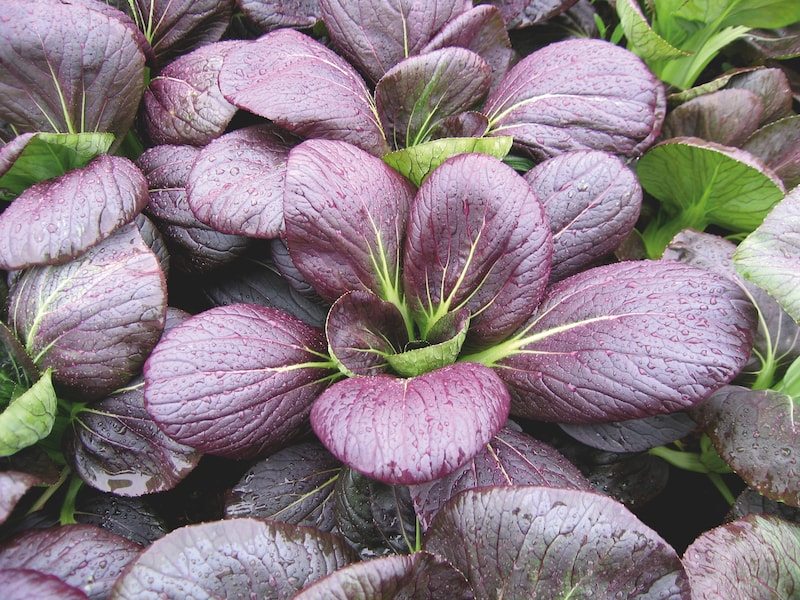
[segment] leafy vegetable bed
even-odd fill
[[[752,0],[601,3],[584,0],[274,1],[0,1],[0,304],[0,581],[13,597],[106,598],[791,598],[800,587],[798,439],[793,413],[800,393],[800,121],[794,110],[800,2]]]

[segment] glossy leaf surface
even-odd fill
[[[49,435],[55,422],[58,402],[52,383],[51,370],[45,370],[40,379],[34,383],[30,388],[11,398],[9,404],[4,405],[7,399],[0,396],[0,403],[4,404],[0,417],[0,456],[9,456],[24,448],[31,446]]]

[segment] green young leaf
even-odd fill
[[[448,158],[457,154],[478,153],[488,154],[502,160],[512,148],[513,136],[498,136],[481,138],[442,138],[423,143],[384,155],[383,160],[394,169],[409,179],[418,187],[433,170]]]
[[[689,2],[682,2],[680,8],[673,14],[677,17],[706,24],[706,27],[716,26],[718,28],[741,25],[751,28],[771,29],[788,26],[800,20],[800,0],[693,0]]]
[[[410,377],[417,376],[455,362],[466,338],[469,325],[469,314],[467,310],[463,309],[447,315],[438,321],[428,337],[431,343],[422,347],[411,349],[401,353],[387,355],[386,359],[390,366],[401,376]]]
[[[795,321],[800,322],[800,188],[796,188],[779,202],[758,227],[740,243],[734,256],[734,262],[737,272],[772,295],[782,307]]]
[[[796,402],[800,402],[800,358],[798,358],[788,368],[781,382],[774,387],[775,391],[777,391],[793,398]]]
[[[716,225],[734,232],[748,233],[757,227],[769,211],[783,198],[785,191],[779,178],[747,152],[698,139],[686,137],[668,140],[651,148],[639,161],[637,173],[644,190],[662,203],[660,211],[643,232],[643,238],[650,257],[658,257],[675,234],[684,229],[690,228],[702,231],[709,225]]]
[[[0,415],[0,456],[9,456],[24,448],[28,447],[49,435],[55,422],[57,407],[57,399],[51,380],[51,370],[47,369],[42,375],[41,378],[26,391],[12,400],[8,406]]]
[[[675,47],[668,41],[655,32],[638,6],[633,0],[617,0],[616,9],[630,49],[647,62],[689,56],[690,53]]]
[[[0,200],[11,201],[26,189],[35,183],[60,176],[68,171],[85,166],[95,157],[108,151],[114,140],[114,135],[110,133],[80,133],[74,134],[39,132],[32,135],[11,166],[0,177]]]

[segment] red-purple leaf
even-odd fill
[[[143,175],[131,161],[123,157],[100,155],[83,168],[71,170],[59,177],[33,185],[16,198],[0,216],[0,268],[14,270],[36,265],[60,264],[79,256],[89,248],[132,220],[145,206],[148,200],[147,183]]]
[[[377,156],[386,154],[388,147],[375,110],[372,97],[363,80],[350,64],[331,50],[314,39],[292,29],[279,29],[230,51],[225,57],[219,80],[221,92],[232,104],[270,120],[287,130],[304,138],[321,138],[347,141]]]
[[[516,143],[535,158],[541,160],[569,150],[582,149],[597,149],[628,157],[638,156],[652,144],[659,132],[666,112],[666,103],[664,87],[637,56],[621,47],[597,39],[574,39],[552,44],[527,56],[514,66],[486,102],[484,110],[489,117],[492,135],[512,135]]]
[[[311,423],[318,436],[330,451],[347,465],[369,477],[391,484],[421,483],[444,476],[465,464],[496,434],[505,422],[510,400],[506,388],[491,369],[472,363],[457,363],[416,377],[405,379],[384,375],[351,378],[336,383],[320,395],[311,410]]]
[[[165,333],[145,364],[145,405],[147,411],[162,430],[175,440],[203,452],[233,458],[251,458],[280,449],[300,432],[306,421],[312,403],[327,383],[326,379],[331,373],[326,364],[325,341],[322,332],[281,311],[254,305],[236,304],[213,308],[191,318]]]
[[[321,19],[321,9],[318,0],[238,0],[237,4],[246,17],[253,22],[264,31],[270,31],[281,28],[288,27],[300,29],[310,28]]]
[[[79,589],[67,584],[57,577],[31,569],[19,568],[0,569],[0,586],[4,591],[4,600],[29,600],[34,597],[38,600],[87,600],[88,596]]]

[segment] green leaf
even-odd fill
[[[616,7],[617,13],[629,44],[628,48],[646,61],[670,59],[690,55],[690,53],[675,47],[652,29],[645,16],[633,0],[617,0]]]
[[[774,387],[775,391],[779,392],[791,397],[796,402],[800,402],[800,358],[798,358],[789,366],[781,382]]]
[[[463,310],[449,313],[438,321],[430,332],[429,339],[434,343],[400,353],[387,355],[386,359],[390,366],[400,375],[406,377],[414,377],[455,362],[466,338],[469,325],[468,311]]]
[[[49,435],[55,422],[57,407],[57,399],[51,380],[51,369],[44,372],[39,380],[29,389],[14,399],[0,415],[0,456],[9,456],[24,448],[31,446]]]
[[[85,166],[95,157],[108,151],[114,139],[114,135],[110,133],[79,133],[75,134],[40,132],[33,134],[12,165],[0,178],[0,200],[11,201],[26,189],[35,183],[60,176],[68,171]]]
[[[383,159],[387,164],[419,186],[431,172],[449,157],[460,154],[475,153],[487,154],[499,159],[504,158],[512,148],[513,136],[497,136],[480,138],[443,138],[430,141],[384,155]]]
[[[734,265],[739,274],[768,292],[796,322],[800,322],[800,188],[796,188],[779,202],[758,227],[740,243],[734,255]]]
[[[788,26],[800,20],[800,1],[796,0],[691,0],[682,4],[675,16],[709,25],[714,25],[718,28],[740,25],[752,28],[771,29]]]
[[[690,228],[702,231],[709,225],[716,225],[734,232],[749,233],[759,225],[767,213],[783,198],[785,191],[779,178],[747,152],[694,138],[672,138],[653,147],[639,161],[637,172],[640,182],[647,193],[661,201],[661,210],[642,233],[648,253],[652,257],[660,256],[669,241],[681,230]]]

